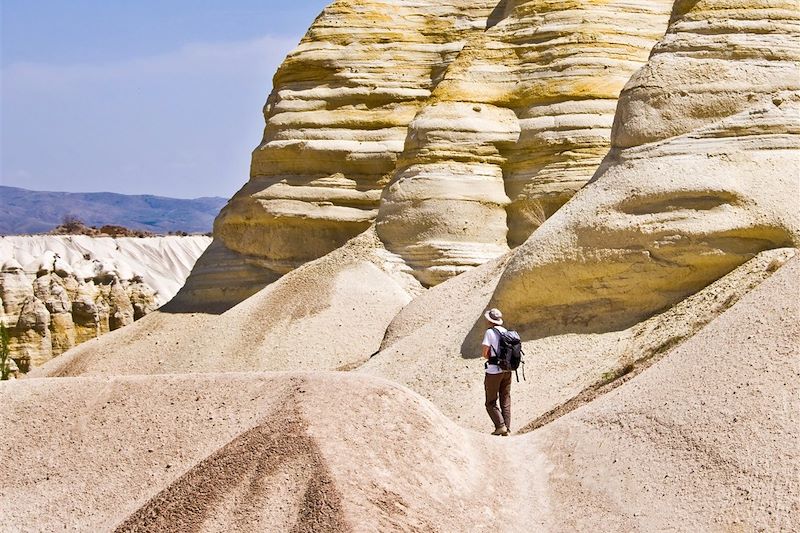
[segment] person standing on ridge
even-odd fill
[[[484,314],[488,328],[483,338],[482,345],[482,354],[485,359],[485,377],[484,381],[486,410],[495,426],[492,435],[506,436],[510,433],[511,413],[511,371],[501,369],[497,364],[497,356],[499,352],[500,334],[508,331],[503,326],[503,318],[500,309],[492,308]],[[500,408],[497,404],[499,396]]]

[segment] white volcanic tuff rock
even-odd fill
[[[136,277],[127,286],[127,290],[133,310],[133,321],[137,320],[158,308],[155,291],[148,285]]]
[[[134,322],[134,308],[130,297],[122,283],[112,283],[104,292],[103,296],[109,303],[109,330],[114,330]]]
[[[64,352],[76,344],[75,327],[72,315],[72,298],[68,286],[72,287],[73,294],[77,293],[78,281],[73,277],[63,277],[59,275],[50,273],[39,277],[33,282],[34,293],[45,305],[50,316],[51,344],[51,354],[56,355]]]
[[[93,281],[81,284],[73,304],[73,315],[76,326],[77,334],[77,342],[81,343],[101,335],[104,331],[108,331],[108,304],[101,299],[100,291]]]
[[[488,33],[495,43],[511,47],[519,60],[514,66],[513,79],[519,83],[510,94],[510,105],[519,117],[521,132],[519,141],[507,152],[508,162],[505,167],[506,190],[513,203],[508,208],[509,224],[509,243],[513,246],[521,244],[543,220],[551,215],[589,180],[607,151],[610,141],[610,130],[619,93],[631,74],[646,61],[652,46],[663,34],[667,26],[671,5],[669,0],[631,2],[627,0],[563,2],[549,0],[513,1],[509,17],[495,28],[496,34]],[[491,76],[490,64],[477,60],[468,72],[472,77],[454,75],[455,92],[467,89],[473,81]],[[503,80],[493,76],[492,81],[503,85]]]
[[[378,232],[389,248],[407,260],[423,283],[434,284],[504,253],[511,246],[519,245],[591,177],[608,148],[612,122],[619,92],[633,71],[646,61],[648,52],[667,26],[670,4],[668,0],[632,4],[626,1],[559,3],[541,0],[509,2],[504,19],[483,33],[472,38],[445,73],[445,78],[436,88],[430,103],[409,126],[409,137],[390,185],[385,191],[378,220]]]
[[[800,244],[800,216],[796,204],[800,191],[797,169],[800,165],[800,64],[795,43],[800,39],[800,14],[792,2],[734,2],[717,0],[677,3],[666,37],[657,45],[648,64],[632,78],[621,95],[612,141],[614,147],[592,181],[518,249],[499,284],[493,303],[524,319],[529,337],[568,331],[595,331],[624,327],[671,305],[735,268],[761,250]]]
[[[25,371],[31,364],[40,363],[52,358],[52,335],[50,329],[51,324],[50,315],[45,304],[35,296],[25,300],[19,312],[14,328],[10,330],[10,341],[9,345],[11,358],[15,360],[21,370]]]
[[[76,277],[88,279],[113,273],[121,279],[129,280],[139,276],[143,282],[157,291],[156,302],[159,306],[167,302],[180,288],[200,255],[211,242],[210,237],[200,236],[180,237],[176,236],[137,238],[123,238],[79,236],[0,236],[0,258],[13,258],[22,265],[42,264],[41,258],[49,252],[55,254],[74,271]]]
[[[796,100],[800,84],[798,73],[800,50],[797,39],[800,34],[800,14],[794,1],[752,0],[744,4],[730,0],[714,0],[692,1],[680,0],[675,3],[673,19],[665,36],[654,48],[652,56],[645,67],[633,77],[620,97],[620,110],[615,121],[614,146],[620,148],[634,147],[706,128],[718,119],[758,108],[760,104],[772,102],[778,107],[782,100]],[[757,133],[750,123],[750,133]]]
[[[147,239],[33,236],[29,237],[5,237],[0,240],[0,261],[4,262],[0,276],[0,301],[3,307],[0,318],[9,329],[11,354],[23,371],[43,363],[76,345],[128,324],[154,310],[177,290],[197,257],[210,240],[206,237],[172,237]]]
[[[310,28],[299,46],[287,57],[274,78],[274,90],[265,106],[266,127],[261,145],[253,153],[250,182],[234,196],[215,222],[215,234],[229,249],[281,275],[307,261],[322,256],[368,228],[376,215],[380,194],[403,146],[408,126],[468,37],[483,30],[496,1],[449,0],[444,2],[377,0],[339,0],[327,7]]]
[[[18,315],[25,301],[33,296],[33,288],[28,277],[18,262],[11,257],[4,262],[0,271],[0,295],[3,305],[3,318]],[[13,325],[4,319],[5,326],[9,327]]]

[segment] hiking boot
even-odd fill
[[[494,432],[492,432],[492,435],[499,436],[506,436],[509,434],[508,430],[505,425],[502,425],[494,430]]]

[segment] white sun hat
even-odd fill
[[[492,308],[485,312],[484,316],[486,320],[494,324],[498,325],[502,325],[503,321],[502,314],[500,310],[496,308]]]

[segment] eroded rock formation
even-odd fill
[[[222,211],[215,224],[215,235],[227,252],[215,251],[226,259],[281,275],[340,246],[378,219],[378,235],[425,285],[433,285],[500,255],[521,242],[590,178],[606,151],[618,92],[666,28],[670,1],[660,0],[640,5],[622,1],[555,4],[541,0],[505,2],[435,2],[338,1],[326,8],[275,75],[274,88],[265,108],[266,126],[263,140],[253,154],[250,180]],[[194,298],[223,299],[213,288],[213,266]],[[271,282],[274,278],[242,271],[242,285]]]
[[[250,182],[226,205],[215,223],[215,235],[229,249],[255,260],[263,267],[282,274],[311,259],[322,256],[368,228],[376,216],[381,192],[403,148],[408,126],[469,37],[482,31],[496,1],[449,0],[444,2],[371,0],[333,2],[316,20],[298,47],[286,59],[274,77],[274,89],[265,107],[266,127],[262,141],[253,154]]]
[[[672,305],[714,281],[763,250],[800,244],[800,213],[796,207],[800,192],[800,56],[795,45],[800,37],[800,15],[792,2],[734,2],[726,0],[677,1],[666,36],[657,44],[647,65],[635,74],[621,94],[612,136],[612,148],[593,180],[516,251],[499,284],[494,301],[525,321],[529,338],[564,332],[593,332],[626,327]]]
[[[132,299],[136,300],[143,315],[157,308],[157,293],[137,276],[132,278],[121,278],[117,270],[108,271],[100,268],[89,278],[74,272],[57,272],[39,267],[35,273],[16,267],[13,260],[6,263],[0,273],[0,294],[4,295],[3,321],[9,329],[11,354],[22,371],[41,364],[76,345],[134,322],[134,309]]]
[[[416,270],[416,276],[431,286],[499,255],[520,244],[589,180],[607,151],[618,94],[633,72],[644,63],[653,44],[664,34],[671,4],[669,0],[634,3],[624,1],[555,3],[541,0],[509,1],[503,20],[471,40],[446,72],[444,80],[436,87],[431,102],[410,125],[406,148],[383,199],[378,219],[379,235]]]
[[[187,275],[195,259],[209,242],[207,237],[173,237],[148,239],[32,236],[28,237],[3,237],[0,243],[0,319],[9,330],[11,356],[23,373],[79,344],[132,323],[170,299]]]

